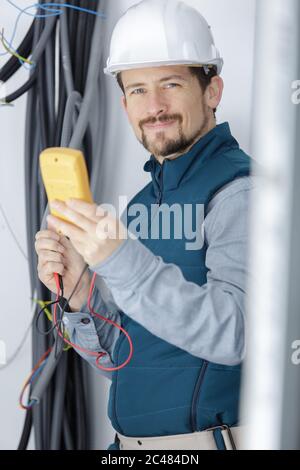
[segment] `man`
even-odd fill
[[[94,205],[71,200],[66,204],[58,202],[53,208],[73,221],[74,226],[52,216],[48,217],[48,230],[37,234],[36,249],[39,256],[39,278],[51,291],[56,292],[53,272],[62,274],[66,298],[72,290],[86,262],[103,284],[94,290],[92,304],[95,311],[122,326],[130,336],[133,346],[133,354],[126,366],[122,367],[130,353],[128,338],[113,325],[91,316],[87,305],[90,277],[86,272],[79,289],[70,302],[71,312],[65,314],[66,327],[73,342],[89,350],[106,353],[98,363],[107,369],[116,368],[113,372],[102,372],[112,380],[108,412],[118,439],[109,449],[233,449],[240,439],[238,417],[241,364],[245,354],[245,291],[247,276],[247,256],[249,197],[254,184],[250,174],[250,158],[240,149],[227,124],[216,125],[215,112],[222,98],[223,84],[220,74],[223,62],[214,44],[209,26],[198,12],[178,0],[146,0],[128,10],[116,25],[111,42],[111,53],[105,72],[116,77],[123,92],[122,103],[137,138],[152,155],[144,168],[151,176],[152,181],[132,199],[124,214],[128,220],[124,224]],[[159,223],[162,208],[175,206],[185,221],[185,208],[191,208],[187,218],[203,235],[203,242],[191,243],[186,230],[178,237],[177,229],[182,227],[182,219],[171,219],[169,237],[163,237],[164,224]],[[147,230],[136,231],[137,239],[126,237],[128,228],[141,205],[148,210],[140,225],[147,220]],[[78,351],[87,360],[95,367],[95,358]],[[113,233],[117,227],[119,236],[105,237],[107,231]],[[198,217],[201,207],[204,220],[200,223]],[[56,235],[59,229],[66,237]],[[149,214],[154,204],[156,212]]]

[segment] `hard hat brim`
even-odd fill
[[[108,66],[103,70],[105,74],[114,77],[119,73],[123,71],[137,69],[155,67],[173,65],[201,66],[208,65],[215,65],[217,68],[217,73],[220,74],[222,70],[223,64],[223,59],[221,58],[205,61],[201,63],[194,61],[184,61],[180,60],[174,61],[161,61],[138,63],[127,63],[111,65]]]

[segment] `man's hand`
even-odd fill
[[[121,222],[102,208],[102,207],[95,204],[91,204],[75,199],[69,199],[66,203],[59,201],[52,202],[50,207],[71,221],[71,224],[59,218],[49,215],[46,220],[54,226],[56,230],[69,237],[74,247],[83,258],[89,266],[94,266],[106,260],[124,241],[127,237],[127,230]]]
[[[64,237],[57,234],[54,227],[48,224],[48,230],[41,231],[36,234],[35,248],[38,256],[38,276],[41,281],[51,292],[56,293],[57,288],[54,277],[54,273],[58,273],[62,276],[64,287],[64,297],[68,298],[73,290],[86,264],[81,255],[79,255],[72,245],[71,241]],[[90,276],[87,271],[82,278],[80,283],[70,302],[70,306],[73,311],[79,310],[83,303],[87,300],[89,291],[90,281]]]

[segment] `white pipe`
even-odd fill
[[[247,351],[247,358],[245,362],[241,411],[242,419],[247,426],[244,443],[245,449],[279,449],[281,439],[284,370],[286,358],[285,339],[287,321],[290,254],[289,245],[291,233],[292,209],[292,190],[294,159],[294,139],[296,132],[296,107],[292,103],[292,82],[297,76],[297,53],[299,0],[257,0],[257,37],[256,52],[253,127],[253,156],[263,167],[262,171],[263,181],[253,198],[252,213],[252,237],[250,251],[250,269],[252,274],[249,285]]]

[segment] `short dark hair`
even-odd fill
[[[205,68],[202,66],[189,66],[189,71],[190,69],[191,74],[197,78],[203,93],[205,92],[213,77],[218,75],[217,74],[217,70],[215,66],[212,66]],[[121,75],[121,73],[118,73],[116,78],[119,85],[124,95],[125,95],[125,91]],[[216,113],[216,109],[214,109],[213,112]]]
[[[192,75],[196,77],[197,78],[203,93],[205,92],[210,83],[212,78],[217,75],[217,71],[216,67],[213,66],[208,68],[200,67],[191,67],[190,65],[189,69]],[[217,110],[216,107],[213,111],[214,115],[214,117]]]

